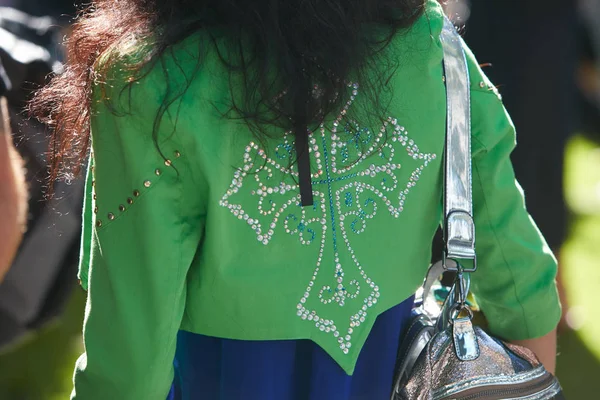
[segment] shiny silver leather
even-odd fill
[[[519,399],[528,400],[541,400],[558,399],[561,394],[561,387],[557,380],[546,371],[530,350],[504,343],[489,335],[480,328],[471,326],[472,334],[478,347],[469,349],[476,357],[469,360],[461,360],[457,354],[457,339],[452,326],[442,331],[433,334],[412,365],[396,382],[392,395],[392,400],[458,400],[475,398],[479,400]],[[465,320],[468,326],[471,321]]]
[[[503,399],[526,400],[563,399],[560,385],[556,378],[547,372],[532,352],[525,348],[505,343],[472,324],[473,315],[467,303],[467,297],[470,287],[469,271],[461,267],[460,260],[466,259],[475,260],[475,229],[473,217],[471,186],[471,162],[469,85],[467,66],[461,40],[450,21],[446,20],[442,35],[448,106],[446,149],[445,198],[445,230],[446,250],[443,260],[431,266],[421,289],[416,295],[411,324],[401,341],[391,400],[499,400]],[[445,269],[457,271],[456,279],[442,304],[433,293],[441,285],[437,279]]]
[[[475,259],[475,230],[472,205],[471,162],[470,86],[466,60],[462,45],[462,40],[450,22],[447,18],[441,36],[444,54],[444,69],[447,94],[447,129],[445,153],[445,189],[444,198],[445,220],[446,258]]]

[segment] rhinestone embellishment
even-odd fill
[[[312,179],[314,203],[312,207],[301,207],[296,166],[289,162],[295,160],[293,136],[290,132],[284,134],[283,141],[269,153],[252,141],[244,149],[242,167],[236,170],[230,186],[220,200],[220,205],[228,209],[234,216],[252,229],[260,243],[268,245],[276,233],[282,231],[297,238],[301,245],[318,247],[315,267],[297,304],[295,312],[298,317],[314,325],[315,329],[330,335],[337,342],[342,353],[348,354],[351,348],[353,331],[369,318],[369,309],[379,302],[381,294],[379,287],[368,274],[353,246],[354,237],[367,231],[368,221],[387,210],[394,219],[403,213],[406,196],[417,183],[422,172],[437,155],[430,153],[423,153],[396,119],[391,117],[385,119],[380,129],[374,132],[345,117],[358,94],[359,84],[350,84],[351,96],[331,126],[321,125],[317,133],[309,132],[309,150],[313,167]],[[328,316],[331,307],[350,307],[349,320],[337,321]],[[250,193],[256,201],[240,204],[236,198],[239,192]],[[399,162],[401,158],[417,164],[416,169],[404,171]]]
[[[136,189],[132,191],[133,197],[127,197],[126,202],[128,205],[132,205],[134,202],[134,198],[140,197],[142,193],[140,190]],[[117,217],[116,213],[110,212],[106,214],[109,221],[114,221]],[[153,183],[151,180],[143,180],[143,187],[147,189],[151,187]],[[93,190],[92,197],[94,201],[98,199],[95,192],[95,180],[92,181]],[[125,204],[121,204],[117,207],[120,213],[124,213],[126,210]],[[154,173],[157,177],[161,176],[163,172],[160,168],[155,168]],[[177,149],[174,153],[176,158],[181,158],[181,153]],[[174,164],[169,160],[165,160],[164,164],[169,167]],[[103,226],[102,220],[97,220],[96,225],[98,228]],[[92,211],[96,214],[98,213],[98,208],[95,204]],[[92,173],[95,173],[95,168],[92,166]]]

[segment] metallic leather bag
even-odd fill
[[[461,39],[450,21],[446,19],[441,39],[444,47],[444,65],[447,94],[447,126],[445,156],[445,178],[444,191],[445,219],[444,223],[445,249],[443,259],[430,268],[422,288],[416,296],[412,322],[401,341],[391,400],[495,400],[506,399],[533,400],[564,399],[558,380],[548,372],[530,350],[503,342],[472,323],[473,313],[467,301],[470,283],[469,275],[477,269],[475,250],[475,227],[473,219],[471,184],[471,150],[469,77]],[[456,277],[443,302],[436,298],[433,292],[441,292],[437,278],[445,271],[455,271]],[[463,267],[459,260],[472,260],[472,268]]]

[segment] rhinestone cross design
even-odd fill
[[[369,276],[357,256],[351,242],[351,237],[365,232],[368,221],[374,218],[380,209],[387,209],[393,218],[398,218],[404,209],[405,197],[417,183],[423,170],[437,156],[432,153],[423,153],[395,118],[387,117],[376,134],[352,120],[341,124],[358,95],[358,83],[348,85],[352,95],[328,130],[323,124],[317,133],[311,132],[309,137],[311,160],[314,203],[312,207],[302,207],[299,192],[298,173],[293,162],[295,156],[292,132],[285,133],[282,142],[269,153],[252,141],[245,148],[242,167],[236,170],[230,187],[221,198],[220,205],[229,209],[233,216],[247,224],[255,232],[258,242],[268,245],[281,224],[287,234],[298,236],[301,245],[308,246],[318,243],[319,247],[315,268],[296,306],[297,317],[311,323],[320,331],[331,334],[337,341],[342,352],[347,355],[351,347],[354,329],[365,322],[370,308],[377,303],[381,295],[379,287]],[[348,320],[338,321],[327,317],[327,307],[354,307]],[[408,174],[401,174],[401,164],[396,160],[398,151],[404,150],[408,159],[417,160],[417,167]],[[236,195],[242,191],[258,199],[253,205],[235,202]],[[333,255],[333,264],[323,265],[324,254],[329,239]],[[321,273],[329,274],[321,288],[316,283]],[[342,265],[342,252],[351,259],[350,265]],[[349,267],[354,269],[354,279],[345,279]],[[363,303],[355,301],[362,294]],[[409,178],[401,185],[400,178]]]

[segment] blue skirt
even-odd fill
[[[316,344],[309,340],[269,341],[254,341],[232,340],[205,336],[182,331],[179,333],[175,363],[175,380],[168,400],[383,400],[390,400],[393,376],[400,336],[409,319],[413,302],[411,298],[379,315],[359,356],[354,374],[349,377],[332,358]]]

